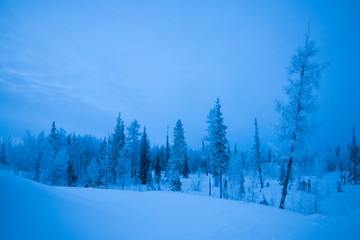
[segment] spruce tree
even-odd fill
[[[211,153],[210,157],[211,163],[213,170],[213,175],[219,176],[220,190],[220,198],[224,197],[223,196],[223,185],[222,180],[223,174],[225,174],[227,170],[228,166],[229,157],[227,153],[227,146],[228,142],[226,136],[226,131],[227,127],[224,124],[221,110],[221,106],[219,98],[217,98],[214,108],[211,109],[209,113],[207,123],[208,121],[208,133],[207,140],[209,143],[210,153]]]
[[[254,138],[255,142],[254,146],[257,168],[258,168],[260,183],[262,189],[263,187],[262,171],[261,164],[261,156],[260,143],[258,127],[257,121],[256,117],[254,123],[255,129],[255,133]]]
[[[121,154],[125,144],[125,135],[124,130],[125,128],[124,123],[121,117],[121,113],[119,113],[117,118],[117,122],[115,128],[114,127],[114,132],[112,136],[111,147],[112,149],[108,167],[109,167],[110,182],[112,182],[115,186],[117,174],[117,168],[118,162],[121,156]]]
[[[150,166],[150,162],[149,149],[150,149],[148,140],[146,132],[146,127],[144,127],[144,130],[141,138],[140,157],[140,162],[139,177],[141,181],[142,184],[146,184],[148,176],[148,174]]]
[[[180,172],[181,171],[180,166],[181,162],[184,162],[185,158],[186,150],[186,145],[183,126],[180,119],[179,119],[176,124],[175,128],[174,129],[174,140],[172,150],[172,155],[169,160],[169,171],[170,189],[173,191],[181,191]]]

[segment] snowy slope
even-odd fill
[[[329,217],[318,215],[308,216],[261,205],[171,192],[140,192],[83,188],[50,187],[0,171],[0,239],[149,239],[315,239],[360,239],[359,209],[345,216]]]

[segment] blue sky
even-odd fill
[[[275,110],[275,99],[283,99],[283,88],[286,83],[286,69],[297,46],[303,43],[309,21],[312,40],[316,41],[320,49],[319,62],[329,61],[331,65],[323,74],[319,96],[319,110],[315,120],[319,125],[317,133],[312,136],[315,143],[328,144],[346,143],[350,140],[352,123],[360,127],[359,98],[360,86],[360,56],[359,1],[286,1],[92,1],[13,1],[1,0],[0,5],[0,135],[22,136],[25,129],[30,129],[35,135],[44,129],[48,133],[53,120],[68,132],[89,133],[102,137],[112,132],[117,114],[121,112],[127,126],[134,119],[146,126],[152,143],[163,144],[168,124],[171,130],[179,117],[184,125],[186,138],[190,146],[199,147],[201,139],[206,133],[206,115],[217,97],[221,99],[225,121],[228,126],[228,138],[232,144],[236,143],[242,147],[250,147],[253,141],[253,119],[258,118],[261,140],[266,144],[275,140],[274,128],[279,121],[279,117]]]

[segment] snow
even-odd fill
[[[296,239],[360,239],[359,209],[341,216],[306,215],[252,203],[218,199],[218,198],[162,191],[156,192],[143,192],[86,188],[51,187],[22,178],[0,170],[0,239],[149,239]]]

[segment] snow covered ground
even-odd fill
[[[0,239],[131,239],[278,239],[360,239],[360,209],[342,216],[306,215],[257,204],[227,200],[223,200],[211,197],[169,192],[143,192],[82,188],[52,187],[41,184],[0,171]]]

